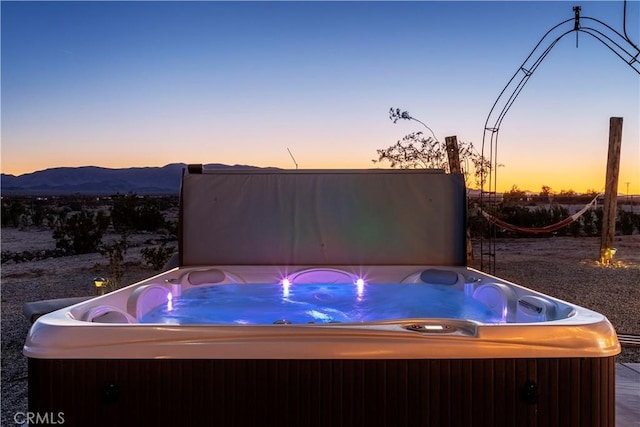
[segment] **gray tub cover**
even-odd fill
[[[466,193],[462,176],[437,170],[202,170],[182,176],[179,250],[181,266],[213,265],[465,265]]]

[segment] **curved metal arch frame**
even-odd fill
[[[603,44],[619,58],[629,65],[636,73],[640,74],[640,50],[628,37],[626,31],[626,1],[625,4],[624,36],[607,24],[597,19],[589,17],[582,17],[583,20],[592,21],[603,26],[603,30],[589,26],[581,27],[579,9],[574,8],[575,17],[565,20],[554,26],[546,32],[509,80],[498,96],[491,108],[485,123],[481,149],[481,156],[485,159],[485,149],[488,144],[488,152],[489,167],[487,176],[481,170],[481,178],[480,205],[483,210],[486,202],[494,204],[497,186],[497,156],[498,139],[500,127],[506,115],[520,94],[535,71],[560,40],[571,33],[576,32],[576,37],[581,32],[590,35]],[[484,238],[480,238],[480,269],[491,273],[495,273],[495,236],[496,230],[494,225],[489,224],[489,242],[488,253],[485,249]],[[541,53],[534,57],[550,34],[564,25],[571,22],[575,23],[573,28],[564,31],[549,42]],[[510,87],[513,87],[492,125],[489,124],[502,98]],[[606,29],[622,40],[619,44],[610,36],[605,33]],[[523,73],[520,79],[516,79],[519,73]],[[624,43],[628,44],[628,48],[622,47]],[[488,191],[484,191],[486,183]]]

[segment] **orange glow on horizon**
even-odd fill
[[[587,193],[592,191],[603,192],[604,188],[605,170],[596,173],[579,173],[579,171],[566,171],[562,173],[533,175],[529,173],[512,173],[505,170],[499,170],[496,188],[498,192],[508,192],[515,186],[522,191],[527,191],[536,194],[540,192],[543,186],[549,186],[554,194],[571,190],[577,193]],[[2,173],[18,176],[56,167],[72,167],[95,166],[114,169],[136,167],[161,167],[171,163],[197,163],[197,161],[185,161],[181,159],[154,164],[132,163],[121,161],[101,162],[101,164],[93,164],[77,161],[70,161],[59,166],[52,166],[45,162],[2,165]],[[297,159],[300,169],[362,169],[387,168],[386,165],[375,164],[371,162],[331,161],[317,161],[310,165]],[[640,195],[640,174],[636,171],[621,170],[618,182],[618,194]],[[216,163],[229,164],[246,164],[261,167],[275,167],[285,169],[295,169],[293,162],[290,158],[267,164],[258,164],[246,161],[219,161]],[[468,188],[476,188],[475,182]]]

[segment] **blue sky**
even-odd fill
[[[378,148],[385,148],[421,126],[410,122],[392,123],[388,118],[389,107],[400,107],[428,124],[440,139],[451,134],[480,148],[486,117],[499,92],[546,31],[573,15],[572,6],[581,5],[582,15],[600,19],[622,33],[623,2],[75,2],[2,2],[2,173],[21,174],[51,167],[93,165],[109,167],[158,166],[173,162],[243,164],[292,168],[289,147],[301,168],[370,168]],[[595,39],[581,33],[577,50],[573,33],[560,41],[534,74],[502,124],[499,140],[499,189],[519,188],[538,191],[544,183],[554,190],[603,190],[610,116],[623,116],[624,124],[620,191],[640,194],[640,76]],[[640,4],[635,0],[627,5],[627,34],[640,45]]]

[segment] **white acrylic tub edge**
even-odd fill
[[[524,295],[544,296],[563,307],[570,315],[550,321],[530,323],[483,324],[462,320],[438,319],[412,319],[364,324],[316,325],[270,325],[258,326],[236,325],[185,325],[118,323],[94,323],[81,320],[91,310],[105,312],[104,307],[113,307],[115,313],[121,310],[123,319],[128,318],[127,301],[139,287],[157,284],[185,283],[184,278],[192,271],[205,271],[211,267],[175,269],[104,296],[42,316],[32,327],[24,347],[24,355],[31,358],[109,358],[132,359],[136,358],[211,359],[332,359],[473,358],[603,357],[619,354],[620,349],[614,328],[603,315],[544,295],[469,268],[459,267],[446,267],[475,282],[476,289],[483,284],[509,287],[518,298]],[[231,282],[254,281],[259,274],[269,280],[305,270],[310,267],[287,267],[226,266],[215,268],[230,272]],[[367,266],[366,279],[381,282],[415,277],[426,266]],[[411,325],[451,325],[456,334],[411,330]],[[357,276],[362,274],[361,267],[338,267]]]

